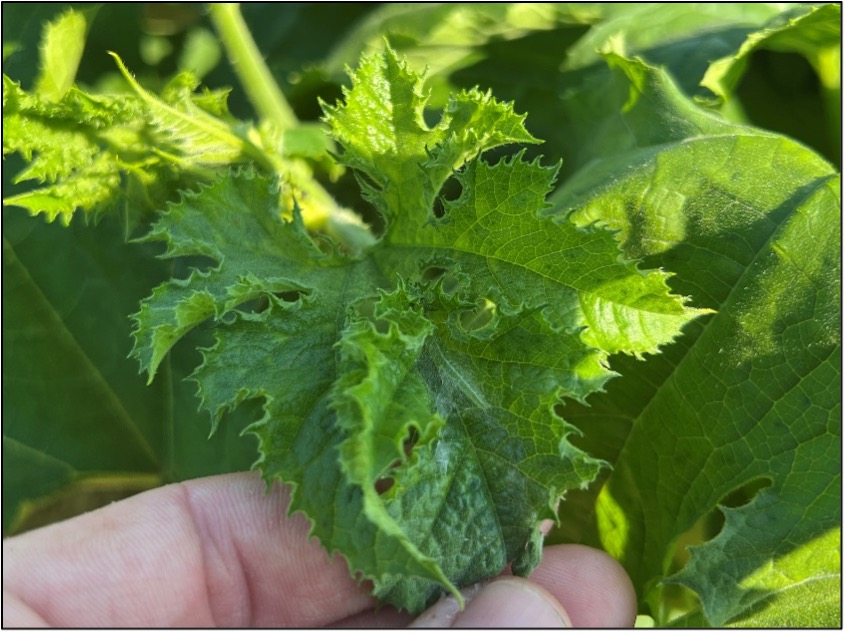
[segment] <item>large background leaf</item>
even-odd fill
[[[564,157],[564,175],[572,174],[590,160],[594,153],[611,151],[611,144],[597,144],[591,135],[603,127],[598,122],[586,127],[573,107],[595,115],[595,109],[612,108],[613,99],[606,101],[600,86],[610,79],[600,51],[609,48],[666,68],[686,95],[714,103],[712,91],[700,85],[712,61],[736,55],[747,39],[758,42],[770,22],[780,25],[777,33],[794,48],[782,46],[778,54],[768,49],[768,40],[744,51],[743,60],[734,70],[730,98],[720,111],[735,121],[754,124],[798,138],[839,164],[839,153],[831,144],[832,136],[839,139],[839,90],[827,88],[837,68],[836,64],[825,77],[804,59],[826,50],[830,56],[840,49],[820,46],[818,32],[837,27],[836,10],[818,11],[813,30],[802,22],[795,24],[788,21],[815,11],[807,7],[786,7],[773,3],[662,3],[658,4],[632,4],[605,8],[590,28],[583,24],[559,24],[550,31],[535,31],[516,40],[486,40],[465,67],[454,69],[449,80],[459,86],[481,85],[506,99],[514,99],[517,112],[530,111],[529,131],[546,142],[536,150],[543,155]],[[561,111],[561,100],[572,105]],[[825,25],[820,25],[820,17],[827,17]]]
[[[147,387],[135,361],[127,358],[132,345],[129,315],[137,306],[138,298],[171,269],[153,258],[150,248],[123,244],[124,228],[116,221],[89,228],[77,222],[67,229],[26,217],[16,210],[3,210],[3,370],[4,532],[53,520],[160,483],[208,474],[248,468],[255,457],[255,442],[238,436],[238,423],[223,427],[219,438],[208,440],[208,420],[198,413],[194,386],[182,380],[198,357],[186,347],[152,387]]]
[[[693,325],[686,339],[661,356],[640,364],[619,360],[620,377],[609,384],[607,394],[590,400],[592,409],[570,404],[562,413],[588,434],[584,445],[615,465],[606,484],[566,503],[564,537],[583,539],[589,534],[624,563],[646,601],[655,597],[655,585],[671,572],[675,542],[730,494],[750,482],[764,488],[745,505],[726,512],[725,526],[713,541],[695,549],[690,563],[672,580],[697,590],[712,625],[728,622],[762,598],[778,605],[780,591],[840,573],[836,560],[826,557],[796,565],[792,551],[839,528],[839,335],[839,181],[832,167],[804,148],[782,138],[685,112],[675,88],[661,72],[610,58],[637,88],[631,108],[620,116],[633,133],[630,153],[598,160],[567,182],[556,195],[559,213],[573,212],[584,223],[598,222],[619,230],[627,254],[675,271],[674,289],[719,312],[705,326]],[[828,589],[813,595],[818,603],[829,604],[837,598]],[[664,124],[676,118],[692,126],[687,134]]]
[[[200,358],[190,343],[166,364],[166,372],[149,388],[128,355],[132,347],[130,315],[154,285],[173,273],[173,267],[155,259],[156,249],[126,244],[128,227],[117,217],[89,227],[78,219],[67,228],[52,226],[15,208],[3,209],[3,534],[64,518],[160,483],[248,468],[255,458],[255,441],[238,436],[245,420],[235,420],[209,442],[207,416],[199,414],[195,385],[183,380]],[[38,43],[43,25],[63,11],[63,5],[3,6],[3,44],[16,44],[3,68],[28,88],[38,77]],[[98,11],[91,35],[95,41],[109,40],[113,49],[139,38],[140,5],[119,6]],[[17,157],[4,158],[3,196],[26,191],[26,186],[11,183],[23,165]],[[89,46],[80,73],[91,79],[92,61],[102,58],[102,66],[115,73],[114,63],[101,48],[93,54]],[[144,62],[129,51],[129,58],[141,69]],[[199,336],[194,345],[208,342]]]
[[[820,6],[805,6],[789,9],[775,16],[759,30],[749,34],[737,51],[723,58],[712,61],[702,79],[702,85],[710,89],[721,100],[727,101],[723,110],[767,128],[779,130],[804,141],[821,152],[839,166],[841,158],[841,6],[834,4]],[[779,107],[773,109],[771,99],[779,99]]]

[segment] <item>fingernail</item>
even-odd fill
[[[501,627],[571,627],[569,619],[561,606],[543,590],[525,581],[505,578],[501,578],[479,589],[474,587],[463,594],[467,603],[464,611],[459,611],[457,601],[451,597],[442,599],[416,619],[412,626],[417,627],[447,627],[478,628]]]
[[[415,628],[445,628],[452,625],[461,610],[455,597],[450,595],[444,597],[416,618],[410,627]],[[482,589],[482,584],[476,584],[461,591],[466,606],[472,601],[474,597],[480,593]]]

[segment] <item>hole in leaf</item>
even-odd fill
[[[447,272],[446,268],[432,266],[427,268],[422,272],[421,277],[421,282],[426,283],[433,282],[443,277]]]
[[[311,235],[311,240],[314,245],[322,254],[329,255],[333,255],[337,250],[337,244],[323,234],[316,233]]]
[[[184,256],[178,257],[173,260],[173,270],[172,277],[175,279],[187,279],[195,269],[201,272],[207,272],[212,269],[216,268],[219,264],[217,260],[209,256],[196,255]]]
[[[318,179],[325,187],[331,191],[333,196],[341,206],[354,210],[361,215],[364,222],[369,227],[375,236],[381,236],[385,229],[385,222],[381,213],[373,206],[372,202],[362,192],[362,181],[373,188],[380,189],[377,183],[368,176],[362,174],[358,171],[348,170],[338,178],[330,180],[321,177],[319,170],[317,173]]]
[[[354,174],[356,180],[361,188],[365,190],[370,190],[381,191],[382,187],[371,175],[363,171],[356,171]]]
[[[362,318],[373,319],[375,316],[376,298],[365,298],[356,304],[356,311]]]
[[[264,292],[259,295],[237,305],[233,310],[245,314],[261,314],[267,311],[270,306],[270,296]],[[274,296],[285,303],[290,304],[297,302],[307,291],[296,289],[272,293]],[[231,323],[236,319],[234,311],[230,311],[223,316],[222,321],[226,323]]]
[[[234,308],[241,313],[251,313],[258,314],[263,312],[268,309],[269,303],[267,297],[262,296],[245,301]]]
[[[430,130],[434,128],[439,124],[443,117],[443,110],[436,108],[430,108],[428,107],[424,109],[423,114],[424,121],[426,125]],[[417,42],[411,39],[410,46],[417,46]],[[397,45],[393,42],[394,38],[392,36],[392,47]]]
[[[442,277],[441,282],[441,287],[443,291],[446,295],[451,296],[458,292],[460,287],[460,283],[458,279],[451,274],[447,274]]]
[[[670,572],[673,573],[681,569],[690,557],[689,547],[700,545],[716,537],[724,527],[725,517],[719,507],[736,508],[747,504],[763,489],[772,486],[773,482],[770,477],[757,477],[724,495],[715,508],[705,514],[686,532],[679,536],[677,541]]]
[[[374,484],[375,489],[379,495],[383,495],[393,487],[396,481],[391,477],[384,477],[377,480]]]
[[[772,486],[773,482],[771,478],[767,477],[757,477],[725,495],[721,500],[719,505],[724,507],[733,508],[740,507],[750,502],[756,496],[759,491]]]
[[[361,301],[358,305],[358,312],[360,316],[370,321],[377,333],[382,334],[387,334],[390,329],[390,321],[376,316],[376,307],[379,299],[374,298],[368,298]]]
[[[488,299],[484,299],[475,309],[464,311],[460,314],[460,322],[463,329],[467,331],[477,331],[489,325],[495,316],[496,305]]]
[[[376,312],[376,307],[379,299],[371,297],[365,298],[357,302],[355,306],[355,313],[360,317],[370,322],[374,327],[377,333],[386,334],[390,331],[390,321],[377,317]]]
[[[423,269],[420,274],[419,282],[425,285],[431,285],[430,288],[439,288],[445,295],[452,296],[460,289],[461,285],[460,279],[453,275],[448,268],[437,266],[430,266]]]
[[[419,440],[419,432],[415,427],[411,427],[403,443],[403,449],[406,459],[410,457],[414,448],[416,444]]]
[[[724,495],[716,506],[698,519],[689,530],[680,535],[676,541],[671,563],[667,572],[668,576],[676,573],[681,570],[691,557],[690,548],[704,544],[717,536],[725,525],[725,517],[719,507],[732,508],[740,507],[750,502],[761,490],[771,486],[773,482],[770,477],[757,477]],[[695,592],[683,586],[675,584],[663,584],[655,590],[660,622],[664,623],[699,607],[698,597]]]
[[[403,447],[404,459],[396,459],[390,465],[387,471],[389,473],[399,468],[411,455],[416,444],[419,440],[419,431],[413,426],[409,428],[408,433],[403,441]],[[375,481],[374,487],[379,495],[382,495],[389,491],[395,484],[395,479],[391,476],[383,476]]]
[[[277,292],[274,295],[279,299],[287,303],[294,303],[298,301],[303,295],[305,291],[299,290],[285,290],[287,291]]]
[[[758,477],[744,484],[728,493],[721,498],[718,507],[733,508],[737,508],[747,504],[762,490],[772,485],[772,479],[768,477]],[[704,538],[703,542],[711,539],[720,533],[725,523],[725,516],[718,508],[703,517],[706,523],[704,530]]]
[[[449,203],[456,201],[461,196],[462,190],[461,185],[457,178],[452,176],[444,183],[438,195],[435,199],[433,206],[433,214],[435,218],[440,219],[444,217]]]

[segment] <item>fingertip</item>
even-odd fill
[[[3,596],[2,628],[49,628],[50,625],[31,607],[14,595],[4,589]]]
[[[542,586],[554,596],[566,610],[575,627],[628,628],[633,627],[637,612],[636,594],[632,583],[623,566],[608,554],[598,549],[581,545],[554,545],[545,548],[542,562],[530,576],[530,580]]]
[[[570,618],[557,599],[541,586],[521,578],[503,576],[483,585],[472,587],[463,592],[466,606],[462,612],[454,598],[446,596],[421,615],[412,623],[411,627],[440,628],[450,627],[455,628],[559,628],[572,626]]]

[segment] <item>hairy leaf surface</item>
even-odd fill
[[[38,90],[30,93],[8,77],[3,77],[3,156],[19,152],[29,163],[16,177],[16,183],[35,181],[39,185],[4,199],[4,204],[23,207],[32,215],[44,214],[50,222],[59,217],[66,226],[78,209],[95,218],[106,212],[124,211],[134,218],[161,205],[177,188],[193,186],[212,177],[214,169],[237,161],[247,154],[261,160],[262,153],[219,116],[227,116],[226,93],[193,94],[198,82],[188,72],[177,76],[165,87],[162,99],[151,94],[135,82],[118,57],[114,56],[120,69],[137,95],[92,95],[74,86],[45,88],[42,81]],[[43,76],[52,78],[53,83],[63,81],[52,77],[60,71],[47,69]]]
[[[40,52],[41,62],[40,72],[36,82],[36,92],[49,101],[59,101],[74,83],[77,70],[83,51],[85,43],[86,20],[83,14],[69,9],[55,21],[48,24],[45,30]]]
[[[633,263],[621,260],[614,237],[602,230],[585,230],[539,217],[557,170],[516,157],[489,165],[479,153],[506,143],[534,141],[510,106],[478,91],[464,91],[449,101],[437,126],[425,125],[423,81],[389,50],[364,59],[342,104],[326,108],[327,120],[342,150],[340,159],[356,171],[365,195],[387,221],[383,237],[363,258],[354,259],[316,246],[299,219],[282,220],[272,179],[249,172],[230,174],[168,209],[146,239],[167,242],[167,256],[204,256],[215,261],[210,267],[159,287],[137,315],[136,354],[150,375],[171,345],[202,321],[213,318],[217,341],[195,374],[203,404],[217,417],[242,403],[258,399],[265,413],[251,428],[259,438],[262,456],[258,464],[268,479],[279,478],[295,485],[292,505],[314,521],[313,532],[329,550],[342,552],[354,570],[373,580],[379,597],[417,612],[441,593],[495,574],[511,561],[515,572],[526,574],[538,563],[540,542],[539,522],[553,516],[562,493],[592,481],[601,463],[576,450],[567,439],[575,430],[553,412],[562,396],[583,400],[612,376],[605,363],[609,353],[652,354],[675,337],[682,325],[700,313],[669,292],[663,272],[640,272]],[[463,191],[456,201],[442,201],[443,215],[435,213],[443,186],[454,174]]]

